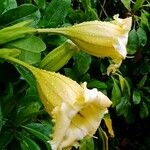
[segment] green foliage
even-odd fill
[[[94,150],[94,142],[92,138],[88,138],[90,139],[85,139],[81,141],[80,145],[79,150]]]
[[[50,3],[47,5],[43,15],[41,19],[39,24],[40,24],[41,27],[57,27],[58,25],[62,25],[64,22],[64,20],[68,12],[70,4],[71,4],[71,1],[69,0],[52,0],[51,3]]]
[[[146,0],[138,0],[134,1],[128,0],[121,0],[105,1],[83,0],[79,1],[63,0],[33,0],[35,1],[27,0],[22,1],[16,0],[0,0],[0,56],[6,56],[17,57],[22,60],[40,67],[42,60],[51,52],[63,43],[66,39],[60,36],[44,35],[37,35],[34,28],[53,28],[91,20],[111,20],[114,14],[119,13],[122,18],[132,14],[133,22],[132,30],[130,30],[127,48],[129,57],[122,64],[118,73],[109,77],[106,74],[106,69],[109,63],[108,59],[97,58],[89,55],[81,51],[75,55],[74,55],[72,59],[67,59],[67,63],[64,67],[60,68],[60,72],[79,82],[87,82],[88,88],[96,88],[109,96],[113,103],[111,108],[115,113],[116,121],[120,117],[128,123],[134,123],[142,121],[147,118],[149,118],[150,110],[150,99],[149,101],[150,89],[149,85],[150,83],[149,75],[150,71],[150,55],[149,51],[150,43],[149,44],[150,39],[149,35],[150,29],[150,3]],[[29,149],[33,150],[46,149],[50,150],[52,146],[46,141],[50,140],[50,136],[52,132],[53,123],[41,104],[40,99],[37,93],[36,84],[35,80],[31,73],[23,68],[4,62],[4,60],[0,59],[0,149],[21,149],[25,150]],[[106,133],[100,128],[96,134],[97,138],[83,139],[81,142],[80,150],[98,150],[100,149],[105,150],[108,146]],[[61,62],[66,62],[63,57]],[[112,119],[114,114],[110,112]],[[144,148],[150,143],[148,141]],[[112,150],[117,149],[113,146]],[[59,62],[60,57],[57,61]]]
[[[2,26],[18,22],[25,20],[29,20],[32,19],[34,20],[34,24],[35,24],[39,21],[40,15],[40,13],[37,7],[31,4],[22,4],[24,5],[19,6],[16,8],[11,9],[0,15],[0,19],[1,21],[0,26]]]
[[[126,8],[126,9],[130,10],[131,8],[130,7],[131,1],[129,0],[121,0],[121,1],[124,5]]]
[[[15,48],[21,50],[20,59],[28,63],[33,64],[34,64],[40,61],[41,59],[41,52],[45,50],[46,49],[46,45],[45,44],[39,37],[33,36],[29,36],[29,37],[17,40],[13,42],[8,43],[7,46],[7,47],[11,48]]]

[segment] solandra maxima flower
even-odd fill
[[[111,101],[102,93],[96,89],[90,90],[86,88],[86,83],[80,86],[78,83],[58,73],[50,72],[38,69],[36,72],[32,71],[35,76],[37,80],[39,93],[42,101],[45,107],[47,112],[52,116],[54,123],[54,131],[50,143],[52,147],[52,150],[60,150],[64,148],[68,148],[73,146],[77,144],[77,142],[85,137],[92,137],[95,132],[99,126],[104,114],[107,112],[107,107],[111,106]]]
[[[100,124],[102,118],[107,111],[107,107],[111,106],[111,102],[108,97],[96,89],[87,89],[85,82],[81,85],[67,77],[64,76],[58,73],[47,71],[40,69],[36,68],[21,61],[17,59],[7,56],[0,56],[3,58],[14,63],[16,63],[25,67],[33,73],[37,82],[37,86],[40,97],[43,104],[46,110],[53,119],[54,123],[54,130],[52,136],[52,140],[49,141],[52,147],[52,150],[61,150],[65,148],[70,148],[75,145],[77,145],[78,141],[86,137],[92,137],[96,131]]]
[[[114,63],[116,63],[114,66],[110,66],[109,70],[108,68],[108,73],[110,72],[114,72],[117,67],[121,64],[122,60],[126,58],[127,53],[126,46],[128,38],[128,32],[130,31],[132,22],[132,18],[130,17],[123,19],[118,18],[118,15],[114,15],[114,20],[110,22],[94,21],[85,22],[68,27],[51,29],[37,29],[38,32],[46,32],[58,34],[61,34],[71,39],[79,48],[92,55],[99,57],[109,57],[113,59]]]

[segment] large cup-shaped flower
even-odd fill
[[[117,65],[113,66],[118,68],[123,59],[125,59],[127,53],[126,46],[128,38],[128,32],[130,31],[132,23],[132,18],[130,17],[123,19],[118,18],[118,15],[114,15],[114,20],[110,22],[94,21],[85,22],[68,27],[52,29],[38,29],[38,32],[45,32],[56,33],[61,34],[68,37],[69,38],[80,48],[90,54],[99,57],[109,57],[113,59],[113,60]],[[108,72],[109,72],[113,71],[113,67],[110,67]],[[114,70],[115,72],[115,67]]]
[[[52,116],[54,123],[54,131],[52,137],[53,138],[50,142],[53,150],[59,150],[70,147],[77,144],[77,142],[85,137],[92,137],[96,131],[100,124],[101,120],[103,116],[107,111],[107,107],[111,106],[111,101],[102,93],[96,89],[90,90],[86,88],[86,83],[80,86],[78,83],[58,73],[51,72],[43,70],[37,69],[33,69],[32,71],[37,81],[39,93],[42,101],[48,113]]]
[[[3,55],[0,57],[25,67],[31,71],[35,77],[37,84],[38,91],[42,102],[45,107],[46,111],[52,116],[54,123],[54,130],[52,136],[52,140],[48,141],[51,142],[52,150],[61,150],[64,148],[69,148],[77,144],[77,142],[85,137],[92,137],[96,131],[100,124],[102,118],[107,111],[107,107],[111,106],[111,102],[108,97],[96,89],[87,89],[85,82],[81,85],[67,77],[64,76],[58,73],[47,71],[40,69],[36,68],[21,61],[12,57]]]

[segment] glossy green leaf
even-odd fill
[[[85,74],[89,69],[91,62],[91,56],[83,52],[81,52],[77,54],[74,58],[76,67],[78,70],[80,74]]]
[[[79,150],[94,150],[94,142],[92,138],[86,138],[82,140],[80,144]]]
[[[40,150],[40,148],[37,143],[30,138],[22,134],[20,134],[21,140],[20,141],[20,145],[22,150]]]
[[[42,9],[45,9],[46,5],[46,0],[34,0],[38,7]]]
[[[128,97],[130,97],[131,93],[130,90],[131,92],[131,88],[129,83],[127,79],[124,78],[125,84],[127,91],[124,91],[128,93]]]
[[[137,50],[139,46],[139,41],[137,33],[135,29],[134,29],[130,31],[129,34],[128,40],[127,47],[128,54],[134,54]]]
[[[40,62],[41,60],[41,53],[35,53],[27,51],[22,51],[21,55],[20,55],[19,59],[26,62],[30,64],[35,64]]]
[[[112,105],[113,107],[117,105],[119,103],[120,103],[122,95],[121,92],[120,88],[117,82],[117,80],[112,77],[113,81],[113,86],[111,95],[111,99],[113,103]]]
[[[44,51],[46,48],[46,46],[44,42],[38,37],[32,35],[32,36],[25,38],[17,40],[8,44],[8,46],[9,46],[19,49],[26,51],[37,53]]]
[[[17,3],[16,0],[0,0],[0,14],[5,12],[9,10],[10,9],[16,8],[17,7]]]
[[[25,126],[22,126],[23,128],[32,134],[36,137],[38,138],[44,142],[47,148],[47,150],[51,150],[51,147],[49,143],[48,142],[50,139],[47,134],[51,135],[50,134],[50,132],[49,128],[46,128],[48,127],[43,125],[45,124],[40,124],[34,123],[36,124],[33,123],[31,124],[29,124]],[[47,133],[44,132],[47,131]]]
[[[47,6],[45,12],[45,14],[44,14],[42,19],[39,24],[40,26],[51,27],[57,27],[59,25],[63,24],[65,18],[67,14],[71,4],[71,0],[52,0]]]
[[[136,1],[133,7],[134,12],[137,12],[135,11],[139,10],[140,6],[141,8],[142,6],[145,1],[146,0],[136,0]]]
[[[142,78],[137,85],[139,87],[137,88],[142,88],[145,84],[148,78],[148,75],[146,73]]]
[[[145,28],[149,30],[150,32],[150,28],[149,19],[150,15],[147,11],[143,10],[141,14],[141,19],[140,17],[141,21],[140,24],[143,29],[145,29]]]
[[[101,89],[107,89],[107,84],[103,82],[97,80],[93,80],[89,82],[88,83],[88,88],[96,88],[100,90]]]
[[[21,105],[18,107],[17,115],[15,119],[15,122],[19,123],[18,124],[23,122],[27,120],[28,119],[33,118],[31,117],[35,116],[39,114],[40,107],[41,109],[41,104],[38,100],[38,96],[36,95],[28,95],[24,97],[22,101],[23,101]]]
[[[121,0],[121,1],[125,7],[126,9],[130,10],[131,9],[130,6],[131,0]]]
[[[126,79],[121,75],[119,75],[119,79],[121,90],[121,92],[125,95],[129,94],[128,95],[130,98],[130,86],[127,80],[128,79]]]
[[[75,71],[76,70],[74,70],[70,68],[64,68],[65,74],[67,76],[74,80],[77,80],[77,75]]]
[[[87,20],[99,20],[99,18],[97,14],[96,9],[93,9],[91,5],[91,0],[81,0],[83,7],[85,11],[85,14],[87,18]]]
[[[139,113],[140,117],[141,118],[143,118],[141,119],[148,117],[149,113],[149,111],[146,103],[144,102],[142,102],[140,106],[140,113],[139,111],[140,115]]]
[[[117,115],[120,115],[118,116],[122,115],[126,116],[128,112],[128,101],[127,97],[123,97],[120,99],[120,101],[116,106]]]
[[[18,6],[18,7],[7,11],[0,16],[0,21],[1,19],[0,26],[2,26],[7,25],[13,23],[19,22],[20,21],[32,19],[33,20],[35,24],[39,21],[40,15],[38,9],[38,8],[31,4],[25,4]]]
[[[106,131],[102,131],[104,130],[100,127],[98,130],[98,133],[100,145],[101,147],[98,149],[104,150],[108,150],[108,138],[105,132]]]
[[[137,33],[139,41],[139,45],[143,47],[146,45],[147,41],[147,35],[145,31],[146,30],[143,30],[140,26],[137,30]]]
[[[134,92],[133,90],[133,103],[135,104],[139,104],[141,101],[141,94],[139,90],[135,90]]]
[[[44,51],[46,48],[46,46],[44,42],[39,38],[35,36],[30,36],[30,37],[22,39],[9,43],[6,45],[7,47],[16,48],[21,50],[21,54],[20,54],[19,58],[24,61],[30,63],[28,64],[33,64],[38,63],[41,59],[41,54],[40,52]]]
[[[125,85],[125,80],[120,74],[119,76],[119,80],[122,93],[123,91],[124,93]]]
[[[53,128],[52,122],[48,121],[44,121],[46,122],[38,123],[31,123],[26,125],[25,127],[35,130],[38,132],[39,132],[44,135],[47,137],[43,138],[49,140],[50,135],[52,131],[52,126]]]
[[[33,89],[32,92],[34,92],[30,95],[34,95],[35,94],[37,90],[36,89],[36,82],[34,77],[31,72],[30,72],[26,69],[22,67],[18,66],[17,67],[18,71],[21,75],[23,78],[23,79],[27,80],[25,81],[31,86],[29,87]]]

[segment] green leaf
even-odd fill
[[[101,149],[102,150],[108,150],[108,138],[106,134],[101,127],[98,129],[98,133],[100,145],[101,147],[97,150]]]
[[[34,0],[36,4],[37,4],[39,8],[44,9],[45,9],[46,5],[46,0]]]
[[[44,142],[47,148],[47,150],[51,150],[51,147],[49,143],[48,142],[50,139],[48,135],[46,134],[49,134],[50,136],[51,131],[50,133],[51,129],[50,131],[48,127],[47,129],[48,126],[47,125],[45,126],[44,124],[32,123],[33,124],[29,124],[25,126],[22,126],[23,128],[32,134],[36,137],[38,138]]]
[[[125,87],[125,80],[120,74],[119,76],[119,80],[122,93],[123,91],[124,93]]]
[[[145,0],[136,0],[136,1],[133,7],[134,12],[137,12],[135,11],[139,10],[140,6],[141,8]]]
[[[143,47],[146,45],[147,41],[147,35],[145,31],[146,30],[143,30],[140,26],[137,30],[137,33],[139,41],[139,45]]]
[[[135,29],[134,29],[130,31],[129,34],[128,40],[127,47],[128,54],[134,54],[137,50],[139,45],[139,41],[137,33]]]
[[[20,138],[20,145],[22,150],[42,150],[40,148],[35,141],[34,141],[28,137],[24,135],[21,133],[20,136],[21,140]]]
[[[87,18],[87,20],[99,20],[98,13],[97,15],[96,9],[92,8],[91,4],[91,0],[81,0],[83,6],[85,11],[85,15]]]
[[[148,107],[146,103],[144,102],[142,102],[140,106],[140,113],[139,111],[140,115],[140,118],[144,119],[144,118],[148,117],[149,113]]]
[[[75,62],[75,65],[81,75],[85,74],[89,69],[91,62],[91,56],[83,52],[78,53],[74,58]]]
[[[128,95],[130,98],[130,86],[127,80],[128,79],[123,78],[120,74],[119,76],[119,80],[121,89],[121,92],[125,95],[129,94]]]
[[[133,103],[135,104],[139,104],[141,101],[141,95],[139,90],[135,90],[134,92],[133,90]]]
[[[83,139],[80,144],[79,150],[94,150],[94,142],[92,138],[85,138],[87,139]]]
[[[32,35],[32,36],[25,38],[17,40],[13,42],[7,44],[8,46],[15,47],[15,48],[31,52],[38,53],[39,53],[45,50],[46,48],[46,46],[44,42],[38,37]]]
[[[35,53],[27,51],[22,51],[21,55],[20,55],[19,59],[27,63],[32,64],[36,64],[40,62],[41,60],[41,53]]]
[[[131,89],[130,85],[127,79],[124,79],[126,88],[127,88],[127,91],[124,91],[128,93],[128,97],[130,97],[131,93],[130,90],[131,92],[130,88]]]
[[[25,78],[26,81],[30,86],[32,94],[29,95],[36,95],[37,94],[36,83],[35,79],[32,73],[26,69],[22,67],[18,66],[17,65],[17,69],[19,73],[20,73],[24,80]],[[29,94],[28,92],[27,94]]]
[[[26,121],[34,117],[35,116],[36,116],[40,113],[40,109],[42,105],[41,104],[38,100],[39,100],[38,96],[36,95],[29,95],[25,96],[22,100],[22,103],[18,106],[17,111],[16,119],[15,117],[14,120],[15,124],[21,124]]]
[[[131,0],[121,0],[121,1],[125,7],[126,9],[130,10],[131,9],[130,6]]]
[[[30,36],[30,37],[18,40],[7,44],[6,46],[9,47],[20,49],[22,51],[19,57],[22,60],[30,64],[34,64],[40,61],[41,59],[41,54],[40,52],[44,51],[46,48],[46,46],[44,42],[38,37],[34,36]]]
[[[143,10],[141,14],[141,20],[140,24],[143,29],[145,29],[146,28],[147,30],[147,27],[150,32],[150,28],[149,19],[150,15],[147,11]]]
[[[26,127],[37,131],[38,132],[39,132],[44,135],[45,135],[45,138],[43,139],[49,140],[49,137],[52,132],[52,126],[53,128],[52,123],[53,122],[48,121],[50,122],[36,123],[31,123],[26,125]]]
[[[0,0],[0,14],[3,13],[4,13],[4,12],[17,7],[17,3],[16,0]]]
[[[31,4],[22,4],[24,5],[20,5],[19,7],[9,10],[1,15],[0,17],[1,23],[0,21],[0,26],[8,25],[9,24],[19,22],[24,20],[28,20],[30,19],[34,20],[34,24],[35,24],[39,21],[40,15],[38,9],[38,8]]]
[[[71,78],[72,79],[77,81],[77,75],[75,71],[73,69],[69,68],[64,68],[65,74],[67,76]]]
[[[146,73],[142,78],[137,85],[138,87],[139,88],[145,87],[144,86],[148,78],[148,75]]]
[[[119,103],[120,103],[122,95],[121,92],[120,87],[118,85],[117,80],[112,77],[114,85],[113,86],[111,97],[112,102],[113,102],[112,106],[114,107],[115,106]]]
[[[42,26],[47,27],[57,27],[59,25],[63,24],[65,18],[67,14],[71,4],[71,0],[53,0],[49,3],[51,4],[48,4],[46,8],[45,13],[43,16],[42,20],[40,21],[39,26],[44,27]]]
[[[120,101],[116,106],[117,115],[120,115],[118,116],[122,115],[126,116],[128,112],[128,98],[126,97],[122,97],[121,96]]]
[[[97,80],[93,80],[89,82],[88,83],[88,88],[96,88],[100,90],[105,89],[107,89],[107,84],[103,82]]]

